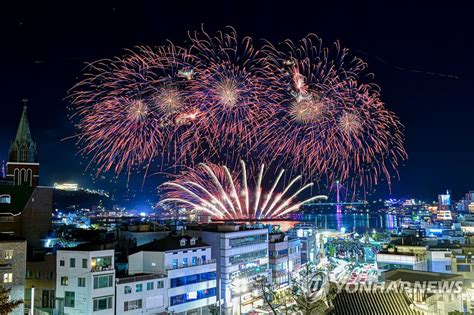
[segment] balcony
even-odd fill
[[[91,272],[98,272],[109,271],[114,270],[114,267],[112,265],[108,265],[106,266],[96,266],[91,268]]]
[[[184,265],[182,264],[167,266],[164,268],[167,270],[174,270],[188,268],[199,266],[207,265],[216,263],[216,259],[210,259],[212,260],[208,260],[202,261],[203,260],[198,260],[196,264],[188,264]]]

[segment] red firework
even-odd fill
[[[279,155],[286,164],[307,176],[322,178],[331,183],[336,180],[351,181],[351,187],[370,185],[376,183],[382,174],[390,184],[392,171],[396,169],[399,159],[406,159],[400,123],[394,114],[386,110],[376,87],[372,85],[361,83],[359,78],[366,68],[366,64],[360,59],[348,56],[348,49],[341,49],[337,42],[332,49],[323,47],[321,39],[314,35],[309,35],[296,44],[288,40],[277,48],[268,42],[263,49],[267,56],[269,64],[286,88],[281,91],[284,99],[281,103],[280,123],[273,126],[274,137],[269,138],[266,147],[270,156]]]
[[[168,149],[175,140],[176,131],[184,125],[189,125],[195,118],[194,109],[189,106],[189,93],[186,89],[186,82],[192,74],[192,59],[186,50],[170,44],[156,49],[140,47],[134,51],[130,51],[126,57],[109,60],[102,60],[89,65],[84,79],[74,86],[70,95],[74,113],[72,117],[79,131],[78,144],[84,154],[92,157],[90,161],[97,164],[97,173],[113,169],[117,174],[125,169],[129,172],[134,166],[148,165],[155,156],[171,154]]]
[[[275,78],[269,70],[261,52],[254,47],[251,38],[245,37],[240,41],[234,29],[228,28],[227,32],[218,32],[216,36],[209,36],[203,29],[201,33],[196,32],[190,35],[191,45],[190,51],[199,61],[195,70],[195,79],[190,82],[194,103],[203,115],[196,122],[193,129],[188,131],[183,138],[182,142],[188,144],[182,147],[184,152],[193,152],[195,157],[204,152],[203,160],[208,160],[210,156],[215,157],[225,155],[230,151],[234,155],[247,154],[257,147],[271,123],[277,107],[278,97]]]

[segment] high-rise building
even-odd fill
[[[212,257],[217,260],[217,278],[220,279],[220,290],[218,298],[222,302],[220,306],[221,310],[224,314],[241,313],[245,313],[254,307],[251,306],[262,301],[258,292],[261,288],[257,280],[271,282],[271,269],[269,268],[268,245],[268,228],[262,228],[249,229],[242,225],[225,225],[212,224],[208,225],[201,225],[194,227],[188,227],[186,233],[202,238],[204,242],[211,245],[212,249]]]
[[[9,156],[7,164],[7,179],[13,182],[14,185],[19,186],[24,186],[35,187],[38,185],[39,177],[39,167],[37,149],[36,143],[33,141],[30,130],[27,115],[27,107],[24,106],[15,139],[11,143],[9,151]]]

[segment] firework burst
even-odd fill
[[[278,189],[285,170],[280,171],[269,190],[265,192],[261,185],[264,178],[264,164],[261,167],[254,185],[249,185],[247,177],[247,171],[245,163],[241,160],[241,176],[232,174],[226,166],[220,166],[213,164],[201,164],[196,168],[179,174],[175,180],[165,183],[161,187],[165,192],[165,198],[161,200],[160,204],[170,204],[186,208],[192,211],[203,212],[217,219],[250,219],[257,220],[281,217],[298,210],[303,204],[316,200],[328,199],[322,195],[309,198],[302,201],[297,200],[300,194],[312,186],[312,184],[307,184],[295,189],[296,184],[301,180],[301,176],[294,178],[282,190]]]
[[[72,117],[79,131],[78,142],[82,152],[92,157],[91,161],[98,165],[98,173],[113,169],[117,174],[125,169],[129,172],[133,167],[149,164],[152,159],[166,151],[176,138],[176,131],[183,125],[187,125],[196,118],[196,113],[189,105],[189,94],[186,89],[186,83],[192,72],[192,59],[186,50],[170,44],[156,49],[140,47],[133,51],[129,51],[126,57],[99,61],[88,66],[85,76],[71,91],[70,97],[74,113]]]
[[[267,147],[270,156],[278,156],[293,169],[310,177],[325,179],[329,184],[335,180],[350,181],[352,187],[375,184],[382,173],[390,184],[391,170],[395,170],[399,160],[406,158],[400,124],[395,115],[384,108],[376,86],[360,83],[360,77],[365,73],[366,65],[361,59],[350,57],[347,49],[342,49],[337,42],[332,49],[324,47],[321,40],[314,35],[309,35],[296,44],[288,40],[278,47],[268,43],[263,50],[271,67],[285,88],[281,90],[283,97],[279,112],[280,123],[272,126],[274,137],[268,137]]]
[[[233,28],[229,28],[224,32],[219,32],[214,36],[210,36],[204,30],[190,34],[191,46],[190,52],[200,61],[195,70],[195,78],[191,83],[191,88],[196,106],[202,114],[202,118],[197,121],[194,127],[187,135],[187,143],[195,149],[182,148],[186,151],[198,153],[205,151],[209,154],[220,154],[224,148],[234,152],[248,152],[257,146],[262,134],[267,130],[268,124],[273,122],[272,117],[277,107],[277,91],[274,79],[267,66],[261,52],[253,46],[251,38],[247,37],[240,40]]]

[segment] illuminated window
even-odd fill
[[[4,253],[4,259],[12,259],[13,257],[13,250],[5,250]]]
[[[68,277],[64,276],[65,277],[61,277],[61,285],[66,286],[68,285]]]
[[[3,283],[12,283],[13,281],[13,274],[11,273],[5,273],[3,279]]]
[[[11,202],[11,196],[9,195],[0,195],[0,204],[10,204]]]

